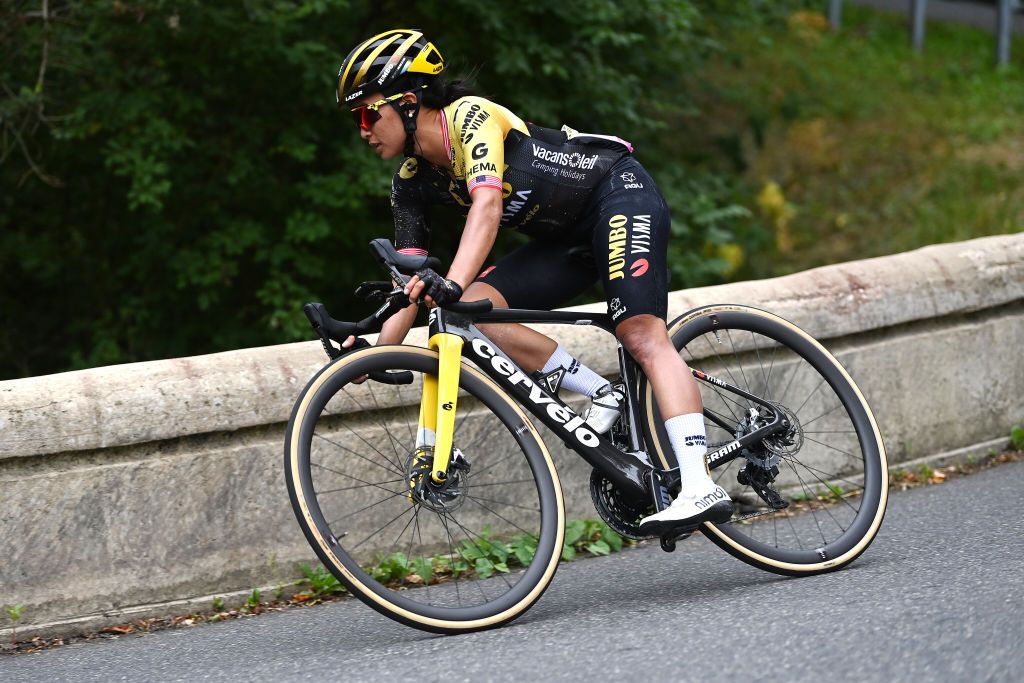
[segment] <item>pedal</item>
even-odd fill
[[[692,527],[673,531],[672,533],[664,535],[660,537],[660,543],[662,550],[669,553],[675,551],[677,542],[684,540],[690,536],[700,525]]]

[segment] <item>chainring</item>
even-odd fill
[[[612,482],[603,476],[598,470],[593,469],[590,476],[590,491],[595,508],[601,517],[613,531],[626,538],[637,540],[652,538],[649,534],[643,534],[639,528],[640,519],[649,514],[653,514],[653,509],[645,510],[638,509],[624,501],[621,495]]]

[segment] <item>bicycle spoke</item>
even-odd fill
[[[756,338],[752,330],[750,333],[752,343],[754,347],[756,356],[758,361],[758,365],[761,371],[762,378],[764,381],[764,389],[762,393],[770,400],[768,393],[768,377],[765,372],[764,365],[760,355],[760,350],[757,344]]]
[[[360,435],[350,428],[348,429],[361,440],[390,462],[400,471],[402,457],[399,453],[390,431],[386,425],[382,423],[379,416],[380,410],[374,393],[370,387],[369,393],[377,409],[373,413],[375,420],[385,433],[395,453],[396,460],[392,461],[386,456],[375,448]],[[349,397],[349,399],[355,401],[347,389],[343,389],[344,393]]]
[[[803,467],[813,472],[816,472],[826,477],[835,481],[839,481],[851,484],[857,487],[859,487],[858,490],[863,490],[863,487],[861,483],[843,478],[833,473],[825,472],[809,466],[802,462],[796,461]]]
[[[395,491],[384,487],[383,484],[396,483],[404,481],[403,479],[396,479],[379,482],[367,482],[352,475],[344,475],[362,483],[357,485],[324,490],[316,490],[317,495],[331,493],[370,487],[375,487],[390,493]],[[310,463],[314,466],[320,466],[316,463]],[[333,472],[334,470],[329,470]]]
[[[488,539],[476,533],[469,530],[455,518],[453,514],[449,513],[448,516],[463,532],[469,542],[473,544],[481,553],[484,557],[490,561],[486,551],[471,537],[474,536],[484,542],[491,543]],[[504,573],[497,569],[495,574],[499,575],[508,587],[512,589],[512,585],[508,580]]]
[[[334,446],[340,450],[347,452],[387,471],[392,474],[402,474],[402,472],[394,467],[394,463],[388,462],[393,467],[388,467],[363,455],[324,436],[314,433],[313,437],[320,439]]]
[[[812,501],[816,500],[816,496],[812,495],[808,495],[808,504],[811,509],[810,511],[811,517],[814,521],[822,540],[823,545],[829,544],[822,530],[817,517],[814,513]],[[794,472],[804,488],[809,492],[809,488],[804,483],[798,472],[791,462],[787,461],[787,463]],[[822,506],[829,515],[831,518],[831,513],[823,506]]]
[[[336,519],[336,521],[328,525],[333,528],[335,524],[343,520],[389,501],[397,497],[407,495],[407,492],[402,491],[398,491],[378,501],[359,509],[344,515]]]
[[[355,551],[365,543],[366,541],[380,533],[386,528],[403,516],[407,514],[413,510],[413,506],[409,506],[394,517],[381,527],[373,532],[372,532],[361,541],[353,546],[352,546],[351,551]]]
[[[508,524],[525,534],[531,534],[518,525],[485,505],[475,498],[470,497],[468,499]]]
[[[799,416],[799,413],[818,389],[826,381],[823,376],[815,387],[808,395],[801,404],[800,407],[793,411],[793,415]]]
[[[746,378],[742,363],[737,363],[738,365],[740,374],[743,379],[744,384],[743,388],[749,393],[754,394],[751,386]],[[732,348],[733,356],[737,355],[735,344],[732,338],[731,331],[726,328],[726,333],[729,340],[730,347]]]
[[[399,407],[400,414],[403,413],[407,416],[405,420],[409,435],[409,444],[416,444],[416,429],[413,425],[410,416],[411,410],[407,409],[399,384],[392,384],[395,394],[395,402]],[[418,424],[418,416],[417,418],[417,426]]]
[[[470,495],[465,498],[472,500],[479,500],[502,505],[513,508],[534,512],[540,512],[540,507],[528,507],[512,503],[505,501],[477,496]]]
[[[452,546],[452,536],[445,517],[442,513],[442,515],[438,515],[438,519],[444,528],[447,540],[447,544],[449,549],[449,563],[454,573],[454,565],[457,556]],[[454,577],[453,581],[456,590],[457,602],[461,608],[462,603],[458,579]]]
[[[852,453],[843,450],[826,443],[817,440],[806,436],[806,431],[804,434],[806,440],[817,444],[843,454],[851,458],[855,457]]]
[[[470,537],[466,530],[450,513],[445,513],[445,517],[453,523],[460,529],[468,542],[475,547],[476,547],[482,556],[486,557],[486,552],[476,543]],[[476,580],[471,582],[480,592],[485,603],[488,599],[488,598],[483,588],[482,581]],[[474,563],[470,563],[463,558],[471,568],[476,564]]]
[[[392,466],[392,471],[398,474],[402,474],[402,469],[396,462],[392,461],[361,435],[353,429],[347,425],[343,425],[347,431],[360,440]],[[318,434],[314,434],[314,436],[330,443],[341,449],[358,456],[370,462],[375,462],[353,450],[341,445],[330,439]]]
[[[843,406],[840,404],[837,405],[825,413],[821,414],[809,421],[803,423],[804,427],[809,424],[810,424],[823,417],[833,412]]]

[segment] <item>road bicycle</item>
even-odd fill
[[[560,370],[545,376],[519,368],[476,325],[508,322],[586,325],[614,333],[608,314],[492,308],[490,301],[462,302],[429,311],[429,347],[371,346],[362,338],[349,350],[334,343],[377,330],[388,317],[408,306],[403,274],[441,265],[434,257],[400,255],[387,240],[373,240],[370,247],[392,280],[361,284],[356,294],[384,304],[359,323],[334,320],[321,303],[303,307],[331,360],[306,384],[292,410],[285,441],[286,482],[299,525],[324,566],[354,595],[385,616],[426,631],[453,633],[496,627],[523,614],[549,586],[563,550],[566,521],[561,487],[553,460],[533,420],[540,422],[591,466],[590,493],[599,516],[622,538],[643,539],[638,520],[665,507],[680,488],[679,473],[648,378],[620,344],[617,382],[626,397],[623,414],[608,434],[597,434],[559,393]],[[669,335],[701,387],[708,438],[707,466],[712,477],[732,494],[736,509],[730,522],[698,526],[708,539],[737,559],[771,572],[799,577],[837,570],[862,554],[878,532],[884,514],[888,481],[884,447],[871,411],[851,377],[828,351],[795,325],[771,313],[744,305],[712,305],[693,309],[669,323]],[[681,528],[657,540],[667,552],[697,528]]]

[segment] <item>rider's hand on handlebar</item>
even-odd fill
[[[452,280],[444,278],[431,269],[427,268],[414,275],[404,287],[403,292],[409,295],[411,303],[415,303],[422,297],[424,302],[429,306],[442,305],[453,303],[459,300],[463,293],[461,286]]]
[[[357,338],[353,335],[351,335],[340,345],[346,349],[351,348],[355,343]],[[360,384],[366,381],[369,375],[363,375],[353,379],[352,383],[356,384]]]

